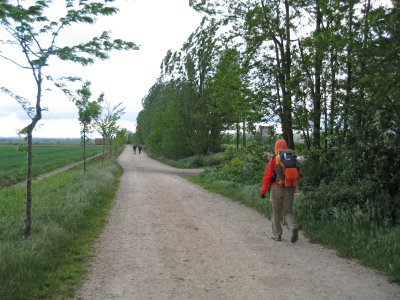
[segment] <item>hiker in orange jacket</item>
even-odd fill
[[[277,162],[277,157],[281,151],[288,148],[286,141],[283,139],[278,139],[275,145],[275,154],[269,161],[262,180],[261,197],[265,198],[267,192],[270,190],[271,210],[272,234],[272,239],[276,241],[281,241],[282,231],[282,227],[280,221],[280,216],[282,212],[288,225],[292,232],[291,240],[292,244],[298,240],[298,226],[296,223],[293,213],[293,203],[295,191],[295,186],[287,187],[283,185],[279,185],[275,182],[277,174],[276,170]]]

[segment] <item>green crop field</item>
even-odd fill
[[[83,159],[83,146],[78,144],[37,144],[33,146],[33,176],[37,176],[44,173],[73,162],[79,161]],[[26,174],[26,151],[19,150],[19,145],[4,144],[0,144],[0,188],[14,184],[25,180]],[[102,146],[87,145],[86,150],[88,157],[102,152]]]

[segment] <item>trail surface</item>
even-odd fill
[[[285,230],[282,243],[270,240],[270,221],[260,214],[238,203],[209,192],[187,181],[180,176],[189,171],[175,169],[148,158],[145,154],[134,156],[131,148],[126,148],[118,160],[125,170],[107,226],[99,238],[88,277],[78,294],[78,299],[230,299],[286,299],[380,299],[400,299],[400,286],[388,283],[386,279],[352,261],[337,257],[334,251],[310,243],[301,234],[298,243],[290,244],[290,232]]]

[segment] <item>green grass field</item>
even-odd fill
[[[33,146],[33,175],[34,177],[57,168],[73,162],[79,161],[83,159],[83,146],[78,144],[37,144]],[[19,150],[19,145],[4,144],[0,144],[0,188],[12,185],[25,180],[26,176],[26,151]],[[86,151],[88,157],[102,152],[102,146],[87,145]]]
[[[88,163],[88,171],[84,174],[79,166],[36,182],[33,186],[32,214],[33,218],[31,236],[25,240],[23,236],[23,229],[25,205],[25,188],[22,186],[1,188],[0,190],[0,299],[74,299],[75,291],[79,286],[88,269],[88,262],[93,253],[93,244],[104,226],[122,175],[122,169],[115,161],[107,160],[104,163],[98,160],[93,160]]]

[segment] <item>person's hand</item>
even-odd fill
[[[263,199],[267,196],[265,194],[261,194],[261,198]]]

